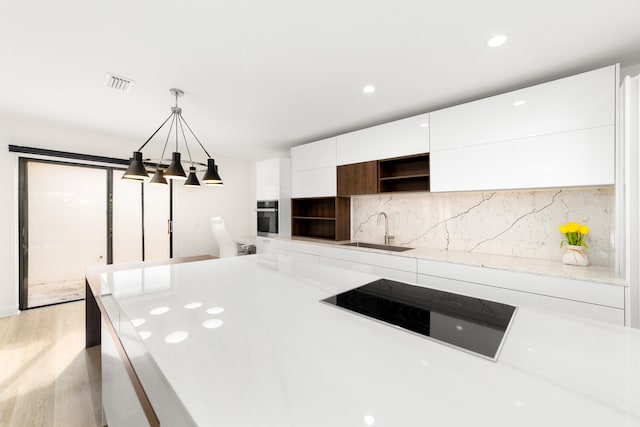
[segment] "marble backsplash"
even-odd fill
[[[385,212],[389,219],[389,234],[395,236],[389,243],[395,245],[515,256],[541,259],[560,260],[564,250],[559,247],[564,236],[558,230],[558,225],[571,221],[588,224],[591,231],[585,239],[590,248],[586,251],[593,265],[613,266],[614,260],[614,250],[611,244],[611,237],[614,227],[614,210],[615,200],[613,187],[599,187],[524,191],[508,191],[453,193],[400,193],[357,196],[351,197],[352,231],[352,240],[379,243],[384,242],[384,230],[383,219],[377,224],[377,213]]]

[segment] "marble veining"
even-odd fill
[[[384,241],[384,228],[377,224],[376,217],[379,212],[385,211],[389,218],[389,233],[395,237],[390,244],[474,253],[483,253],[551,260],[560,260],[564,250],[559,247],[564,236],[557,230],[559,225],[568,221],[574,221],[588,224],[591,230],[586,240],[589,246],[587,254],[594,265],[612,266],[614,262],[614,251],[611,245],[611,236],[614,225],[614,187],[456,193],[401,193],[360,196],[352,197],[352,240],[378,243]]]

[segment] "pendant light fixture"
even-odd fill
[[[140,148],[134,152],[129,161],[129,165],[122,178],[137,182],[150,178],[145,166],[145,161],[148,166],[155,166],[155,173],[149,182],[153,184],[167,185],[168,180],[185,180],[184,186],[197,187],[201,186],[196,174],[198,166],[207,167],[202,181],[205,185],[214,186],[222,186],[223,182],[218,172],[218,168],[213,159],[182,116],[182,110],[178,105],[178,98],[184,95],[183,90],[171,88],[170,92],[175,98],[175,106],[171,108],[171,113],[152,135],[148,138]],[[142,151],[153,138],[169,121],[170,124],[160,159],[156,160],[150,158],[144,159]],[[185,127],[207,156],[207,164],[193,161],[187,141]],[[182,156],[179,150],[180,135],[189,159],[184,161],[189,165],[189,173],[187,177],[182,163]],[[175,151],[172,152],[171,159],[165,159],[164,156],[170,139],[175,139]]]

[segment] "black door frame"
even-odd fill
[[[71,162],[62,160],[27,157],[19,157],[18,170],[18,217],[19,237],[18,241],[19,259],[18,273],[19,297],[19,310],[28,310],[28,267],[29,263],[28,252],[28,163],[44,163],[105,170],[107,191],[105,205],[107,222],[106,227],[107,239],[107,264],[113,264],[113,176],[116,171],[125,171],[120,160],[115,166],[105,165],[99,165],[77,162]],[[171,224],[173,217],[173,186],[169,185],[169,256],[173,258],[173,228]],[[142,206],[141,226],[142,232],[142,260],[145,260],[144,241],[144,185],[140,183],[141,192],[140,194]],[[98,157],[64,152],[53,152],[57,153],[63,153],[65,158],[70,158],[82,160],[100,161]],[[23,147],[10,146],[10,151],[14,151],[40,155],[39,149],[22,150]],[[109,161],[119,159],[101,158],[110,163],[117,163]],[[51,150],[42,150],[47,156]],[[12,147],[21,149],[11,150]]]

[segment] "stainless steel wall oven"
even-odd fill
[[[273,237],[277,237],[279,228],[278,221],[278,200],[270,200],[268,201],[257,201],[257,234],[260,236]]]

